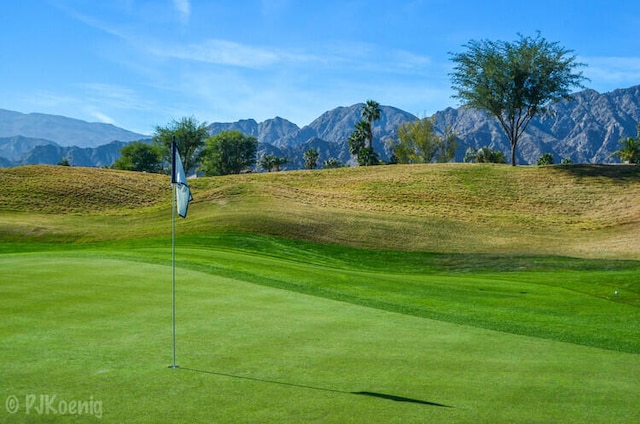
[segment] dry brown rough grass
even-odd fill
[[[181,234],[223,231],[245,231],[320,242],[339,243],[367,248],[451,252],[550,254],[574,256],[640,259],[640,167],[616,165],[583,165],[540,167],[519,167],[467,164],[389,166],[239,175],[192,180],[193,201],[188,219],[178,222]],[[84,239],[118,238],[166,234],[170,200],[168,176],[98,169],[43,166],[0,169],[0,223],[17,227],[11,232],[29,236],[29,222],[38,222],[37,236],[50,231],[82,234]],[[119,234],[122,222],[128,233]]]

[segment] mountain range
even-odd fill
[[[534,164],[543,153],[552,153],[556,163],[567,157],[574,163],[610,163],[616,161],[609,156],[619,148],[620,137],[636,136],[636,127],[640,119],[640,85],[602,94],[590,89],[575,93],[572,100],[565,100],[551,105],[547,114],[536,116],[522,137],[517,150],[518,164]],[[91,123],[61,116],[36,113],[26,114],[0,109],[0,167],[28,164],[54,164],[65,158],[74,166],[110,166],[119,156],[119,151],[126,143],[137,140],[150,141],[150,137],[103,123]],[[362,103],[346,107],[338,107],[324,113],[308,125],[301,128],[280,116],[259,123],[251,118],[229,123],[213,123],[208,126],[209,134],[214,135],[226,130],[238,130],[259,140],[259,156],[268,153],[289,158],[290,162],[285,169],[298,169],[303,167],[303,153],[312,147],[320,152],[320,162],[332,157],[346,164],[353,164],[346,141],[361,116]],[[454,160],[461,161],[467,148],[487,146],[503,151],[508,158],[510,150],[509,143],[496,119],[481,112],[465,108],[448,108],[433,114],[436,130],[442,132],[450,126],[456,134],[459,144]],[[396,137],[398,124],[417,119],[415,115],[391,106],[381,106],[382,116],[374,125],[374,148],[384,160],[390,157],[389,141]]]

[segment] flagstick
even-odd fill
[[[172,185],[172,329],[173,363],[169,368],[180,368],[176,363],[176,314],[175,310],[176,298],[175,290],[176,286],[175,277],[175,232],[176,198],[177,195],[176,190],[176,185],[174,182]]]

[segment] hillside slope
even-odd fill
[[[368,248],[418,251],[511,254],[550,254],[572,256],[640,259],[640,167],[616,165],[586,165],[543,167],[513,167],[502,165],[444,164],[430,165],[390,166],[227,176],[192,180],[193,201],[187,219],[178,219],[179,236],[217,232],[246,232]],[[101,169],[41,166],[0,169],[0,238],[6,240],[42,239],[69,242],[148,237],[167,237],[170,233],[171,206],[170,185],[167,176]]]

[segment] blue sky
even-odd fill
[[[105,122],[142,133],[151,133],[154,127],[188,115],[207,122],[227,122],[250,118],[262,121],[279,115],[303,127],[327,110],[373,99],[424,117],[443,109],[458,106],[450,88],[451,52],[460,52],[467,41],[483,39],[514,41],[518,33],[534,36],[539,30],[543,37],[573,51],[579,60],[589,65],[581,71],[590,79],[585,86],[604,92],[640,84],[640,2],[620,1],[563,0],[528,2],[520,1],[416,0],[412,1],[286,0],[95,0],[6,0],[0,6],[0,108],[25,112],[38,112],[62,115],[94,122]]]

